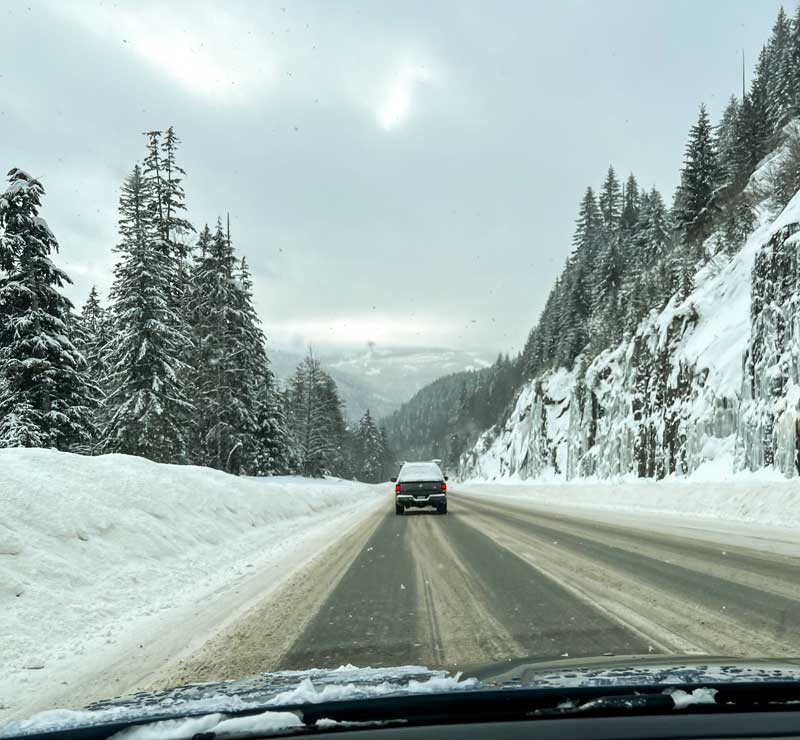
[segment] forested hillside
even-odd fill
[[[178,162],[179,139],[172,128],[147,132],[144,155],[122,184],[119,198],[116,264],[108,304],[103,306],[94,288],[79,315],[61,291],[70,278],[52,262],[60,244],[42,216],[44,189],[40,181],[17,167],[8,172],[8,185],[0,197],[0,447],[48,447],[85,454],[124,453],[160,462],[202,465],[237,474],[265,475],[295,472],[315,477],[327,473],[374,482],[386,479],[392,460],[384,437],[367,410],[354,430],[346,426],[336,385],[311,354],[301,363],[284,390],[275,381],[267,354],[266,340],[253,305],[252,282],[246,259],[237,253],[229,226],[219,219],[197,231],[185,217],[184,170]]]
[[[657,189],[642,191],[634,174],[621,182],[611,166],[597,191],[588,187],[578,209],[572,252],[527,342],[522,357],[524,381],[508,419],[499,419],[461,459],[463,476],[605,476],[630,473],[651,478],[692,471],[704,461],[717,459],[738,470],[774,465],[789,476],[800,470],[800,308],[797,304],[797,232],[800,221],[800,76],[800,8],[791,21],[781,9],[743,98],[732,97],[719,121],[713,123],[703,105],[689,132],[679,185],[668,207]]]
[[[499,356],[494,364],[488,368],[454,373],[439,379],[422,389],[385,420],[387,436],[398,459],[419,460],[440,458],[448,468],[456,468],[462,453],[474,444],[482,430],[494,422],[511,401],[520,381],[521,358],[512,360],[507,356]]]

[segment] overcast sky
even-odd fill
[[[311,343],[445,346],[493,351],[520,349],[568,252],[578,201],[587,185],[599,185],[610,162],[624,178],[632,169],[644,186],[657,185],[668,198],[676,184],[687,131],[702,100],[716,119],[729,95],[741,87],[740,53],[751,63],[769,34],[779,3],[768,0],[451,1],[185,2],[82,2],[24,0],[0,4],[0,168],[21,167],[40,177],[47,191],[43,213],[61,243],[60,263],[75,280],[69,296],[80,305],[93,282],[105,293],[110,285],[120,183],[144,152],[142,131],[174,125],[183,142],[178,158],[188,173],[185,184],[190,217],[197,227],[230,210],[233,240],[254,269],[257,305],[269,338],[282,347]]]

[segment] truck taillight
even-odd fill
[[[444,492],[446,492],[447,488],[447,484],[443,481],[442,480],[441,486],[441,490]]]
[[[399,483],[396,483],[395,486],[395,493],[400,493],[401,487]]]

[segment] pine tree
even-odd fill
[[[642,209],[640,227],[638,234],[639,244],[639,265],[643,268],[649,267],[662,257],[670,248],[670,231],[667,210],[661,194],[653,187],[647,196],[646,205]]]
[[[181,318],[170,300],[170,288],[180,271],[176,256],[165,249],[155,219],[154,181],[145,179],[138,165],[124,183],[120,199],[119,218],[120,243],[116,248],[119,258],[110,295],[114,337],[108,356],[109,367],[108,395],[109,423],[102,440],[103,450],[142,456],[158,462],[185,462],[187,455],[186,424],[192,410],[185,388],[186,366],[181,358],[187,355],[191,341]]]
[[[205,262],[210,249],[213,237],[207,223],[199,234],[191,265],[187,269],[186,289],[183,294],[180,313],[184,317],[191,341],[185,348],[186,355],[182,358],[186,365],[186,393],[194,408],[193,418],[187,428],[187,443],[190,463],[198,465],[208,465],[204,439],[210,424],[210,410],[201,399],[202,387],[205,381],[210,359],[208,349],[205,344],[204,326],[201,322],[203,302],[207,299],[210,287],[203,283]]]
[[[790,34],[787,42],[788,52],[788,60],[786,64],[786,69],[782,71],[786,79],[785,83],[788,89],[788,95],[790,102],[790,112],[793,117],[800,116],[800,6],[799,4],[790,23]]]
[[[106,359],[107,355],[106,346],[110,339],[109,316],[101,304],[96,286],[92,286],[88,297],[82,308],[79,321],[82,340],[79,347],[87,362],[89,377],[98,385],[102,385],[107,375]]]
[[[335,384],[310,350],[308,355],[298,367],[290,381],[287,391],[287,418],[291,442],[298,464],[298,469],[303,475],[317,477],[327,473],[341,473],[345,427],[341,411],[341,404]]]
[[[144,203],[148,225],[148,239],[152,246],[156,246],[166,253],[170,253],[168,226],[164,210],[165,199],[164,192],[164,183],[161,150],[161,131],[152,130],[144,133],[147,140],[147,152],[141,170],[141,178],[143,182],[141,190],[146,196]]]
[[[622,274],[622,267],[615,241],[610,241],[605,248],[598,256],[593,275],[593,297],[592,314],[600,316],[614,303],[620,286]]]
[[[209,244],[204,244],[193,271],[197,302],[190,307],[195,345],[191,385],[195,406],[204,410],[197,419],[199,443],[202,451],[199,458],[207,465],[236,474],[252,465],[256,452],[255,441],[258,381],[267,369],[263,340],[252,305],[249,282],[245,286],[236,274],[237,262],[229,236],[223,230],[220,220]]]
[[[571,365],[575,358],[586,346],[589,336],[589,320],[591,316],[592,300],[591,280],[594,264],[602,244],[603,224],[592,189],[588,188],[581,202],[573,242],[573,250],[564,272],[558,308],[559,335],[556,352],[556,362],[566,366]]]
[[[170,126],[165,133],[161,146],[161,164],[158,171],[162,179],[160,190],[162,199],[162,205],[160,211],[163,216],[163,223],[161,227],[162,236],[179,259],[185,259],[188,255],[187,236],[195,231],[191,223],[182,216],[185,211],[185,195],[182,184],[182,180],[186,173],[184,169],[178,165],[176,160],[177,148],[180,141],[174,131],[174,127]]]
[[[360,420],[356,436],[356,447],[357,465],[356,476],[359,480],[370,483],[377,483],[381,481],[384,464],[383,438],[368,409]]]
[[[773,135],[782,129],[791,118],[792,104],[792,79],[793,73],[790,41],[792,34],[791,22],[781,6],[772,31],[771,37],[767,47],[766,62],[766,69],[770,72],[766,82],[767,113]]]
[[[101,305],[96,286],[92,286],[88,297],[82,308],[81,314],[75,322],[77,339],[76,344],[86,361],[86,372],[91,383],[99,389],[100,393],[94,413],[95,428],[99,431],[106,427],[107,421],[104,401],[108,391],[107,387],[109,371],[108,357],[111,351],[110,343],[112,338],[111,318],[108,311]]]
[[[395,472],[397,468],[397,460],[394,452],[390,445],[387,431],[385,426],[380,427],[381,443],[381,447],[383,454],[380,481],[385,481],[395,476]]]
[[[774,142],[773,133],[773,124],[770,117],[770,90],[774,73],[768,48],[763,46],[759,56],[749,93],[757,127],[757,140],[758,150],[755,155],[756,164],[767,154]]]
[[[182,215],[185,211],[185,197],[182,182],[185,171],[177,162],[177,148],[180,141],[171,126],[165,133],[158,131],[146,132],[147,150],[143,165],[142,174],[149,197],[148,208],[154,228],[153,243],[178,261],[177,272],[170,286],[170,300],[175,311],[182,316],[183,321],[187,320],[185,313],[187,309],[185,295],[189,289],[188,283],[190,268],[186,261],[190,251],[189,239],[194,230],[190,222]]]
[[[263,379],[272,375],[265,347],[266,339],[260,327],[260,321],[253,304],[252,277],[246,260],[243,256],[234,273],[235,297],[234,310],[232,314],[231,336],[237,359],[235,364],[234,391],[242,408],[240,433],[243,444],[243,453],[242,458],[245,469],[251,469],[260,443],[256,430],[255,415],[260,407],[258,390]],[[227,240],[230,244],[230,233]]]
[[[50,447],[67,450],[89,444],[95,432],[91,413],[99,397],[99,390],[87,377],[85,360],[73,342],[74,329],[71,319],[72,303],[58,291],[71,279],[53,263],[50,256],[59,250],[57,240],[39,212],[44,189],[40,182],[22,170],[15,168],[8,173],[9,185],[0,199],[0,273],[0,447]]]
[[[701,105],[697,122],[692,126],[686,149],[680,184],[676,197],[675,211],[676,225],[684,236],[690,240],[702,240],[708,235],[712,220],[712,201],[719,179],[719,170],[711,125],[705,106]]]
[[[740,106],[739,102],[735,95],[732,95],[715,130],[715,146],[719,156],[720,179],[721,184],[729,186],[735,183],[737,179],[737,156],[736,137],[739,124]]]
[[[576,220],[576,227],[573,238],[573,255],[579,254],[590,262],[594,260],[602,242],[602,227],[603,223],[601,214],[598,208],[593,190],[590,186],[586,191],[580,204],[578,216]]]
[[[609,166],[606,177],[602,187],[601,193],[598,199],[598,203],[606,236],[606,238],[610,238],[615,235],[618,228],[621,214],[621,198],[619,181],[617,179],[613,166]]]
[[[293,474],[296,470],[296,463],[291,454],[285,407],[286,400],[277,385],[272,372],[269,368],[259,382],[257,393],[256,427],[255,431],[256,445],[253,474],[262,476]]]
[[[626,240],[632,237],[637,227],[641,205],[641,201],[638,183],[634,175],[631,173],[628,178],[625,185],[622,197],[622,209],[620,217],[620,230],[622,237]]]

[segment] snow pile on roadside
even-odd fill
[[[771,470],[757,473],[728,474],[727,479],[713,479],[699,474],[694,480],[675,477],[657,482],[629,477],[617,480],[537,483],[507,480],[489,484],[459,486],[459,492],[478,497],[496,497],[550,507],[573,507],[581,509],[660,516],[683,517],[694,520],[712,520],[782,528],[800,528],[800,479],[785,480]]]
[[[24,683],[31,672],[83,656],[88,660],[98,650],[128,635],[134,624],[174,607],[191,604],[257,570],[260,561],[275,549],[291,550],[292,543],[311,527],[338,518],[357,520],[365,509],[384,501],[380,488],[331,479],[313,480],[298,478],[239,478],[206,468],[157,464],[138,458],[118,454],[91,458],[50,450],[0,449],[0,663],[3,667],[0,688]]]

